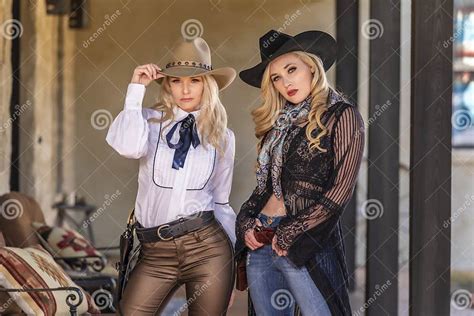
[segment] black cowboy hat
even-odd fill
[[[331,67],[335,60],[337,47],[335,39],[327,33],[320,31],[307,31],[299,34],[294,37],[274,30],[271,30],[259,39],[261,62],[254,67],[244,70],[239,73],[239,77],[248,84],[255,87],[260,88],[263,74],[269,62],[284,54],[295,51],[301,51],[313,54],[321,58],[325,71]]]

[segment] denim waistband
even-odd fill
[[[264,227],[269,227],[273,228],[278,226],[280,221],[287,216],[269,216],[262,213],[259,213],[257,217],[260,221]]]

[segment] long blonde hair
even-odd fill
[[[327,99],[330,87],[326,75],[321,59],[315,55],[300,51],[291,52],[296,55],[315,72],[311,84],[311,89],[310,93],[312,97],[311,105],[311,109],[308,115],[308,123],[306,129],[306,136],[310,143],[310,149],[316,148],[323,152],[328,151],[320,146],[321,138],[328,133],[328,129],[321,121],[322,116],[328,110]],[[267,66],[263,75],[261,87],[261,95],[263,102],[260,106],[252,111],[253,120],[255,124],[255,134],[259,141],[258,151],[260,151],[263,136],[272,128],[286,101],[277,90],[272,83],[270,76],[270,67]],[[314,136],[311,132],[318,127],[322,130],[318,135]]]
[[[216,148],[222,156],[226,143],[225,135],[227,126],[227,114],[225,109],[219,98],[219,89],[217,83],[212,75],[203,75],[203,91],[201,99],[201,111],[196,121],[197,127],[201,137],[201,141],[204,146],[210,144]],[[151,108],[158,111],[163,111],[164,115],[160,118],[149,118],[148,122],[160,123],[165,121],[170,120],[167,126],[171,123],[174,118],[173,108],[178,106],[174,101],[170,88],[170,77],[165,77],[161,85],[161,91],[157,103]]]

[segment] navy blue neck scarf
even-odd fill
[[[166,136],[167,143],[170,148],[175,149],[173,160],[172,168],[179,170],[178,169],[183,167],[191,144],[192,144],[195,149],[200,143],[195,122],[194,114],[189,114],[186,118],[181,121],[177,122],[169,131]],[[178,143],[174,144],[171,143],[171,140],[178,125],[180,125],[179,133],[180,137]]]

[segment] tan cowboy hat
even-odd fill
[[[179,77],[196,76],[209,74],[214,77],[220,90],[222,90],[229,86],[236,76],[236,71],[230,67],[225,67],[214,69],[212,69],[210,48],[204,39],[200,37],[189,40],[183,39],[172,52],[171,57],[173,60],[167,61],[165,68],[160,72],[168,76]],[[163,78],[155,80],[161,85]]]

